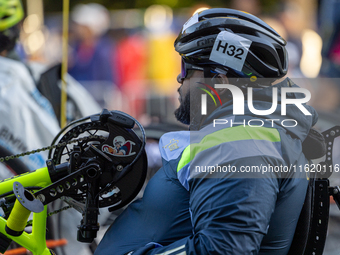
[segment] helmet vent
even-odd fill
[[[285,60],[284,53],[282,47],[276,47],[276,48],[280,61],[282,68],[284,65]]]

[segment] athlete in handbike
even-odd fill
[[[288,59],[285,40],[273,29],[260,19],[248,13],[230,9],[207,9],[193,15],[184,25],[174,45],[182,60],[182,70],[177,79],[180,85],[178,90],[180,105],[175,114],[177,120],[190,126],[190,131],[172,132],[163,135],[159,145],[164,165],[148,183],[143,198],[134,202],[119,216],[106,233],[96,251],[95,255],[114,254],[149,254],[210,254],[287,254],[290,248],[301,210],[305,199],[309,178],[306,171],[279,171],[241,172],[244,167],[274,169],[281,166],[286,170],[291,166],[306,166],[310,158],[324,156],[325,147],[317,131],[311,131],[317,120],[317,112],[310,106],[301,104],[309,114],[304,113],[294,105],[287,105],[287,115],[281,115],[281,103],[284,95],[289,100],[303,99],[306,95],[294,92],[285,94],[284,89],[299,89],[286,75],[288,67]],[[252,110],[248,104],[235,106],[236,97],[240,102],[242,94],[252,93]],[[254,110],[270,110],[271,114],[262,116],[253,114]],[[277,108],[273,107],[273,91],[278,91]],[[233,111],[243,109],[244,115],[234,115]],[[236,86],[233,92],[225,88],[227,84]],[[282,124],[286,118],[295,122],[289,125]],[[312,155],[310,148],[323,148]],[[233,166],[234,171],[228,171],[228,166]]]

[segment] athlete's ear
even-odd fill
[[[218,76],[214,78],[213,82],[215,83],[213,84],[229,84],[229,80],[226,75],[223,74],[219,74]],[[224,88],[216,88],[217,93],[220,95],[222,95],[228,91],[228,89]]]

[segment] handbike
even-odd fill
[[[47,166],[31,172],[0,181],[0,205],[4,213],[0,219],[0,252],[4,254],[12,240],[36,255],[56,254],[46,246],[46,233],[47,205],[57,199],[63,200],[82,214],[82,219],[78,228],[77,241],[91,243],[97,235],[99,228],[98,220],[99,208],[106,207],[111,211],[119,209],[131,202],[138,193],[144,182],[147,170],[147,160],[145,152],[145,133],[143,127],[132,117],[124,113],[116,111],[111,112],[105,109],[100,114],[89,116],[73,122],[60,131],[50,146],[42,149],[49,149],[49,158],[46,162]],[[137,136],[133,129],[136,124],[141,132],[141,137]],[[26,226],[32,225],[31,231],[27,231]],[[27,222],[32,211],[33,219]]]

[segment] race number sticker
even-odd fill
[[[199,19],[198,21],[198,13],[197,13],[193,15],[183,26],[182,32],[186,29],[192,25],[196,23],[198,23]]]
[[[213,61],[223,65],[234,69],[241,72],[252,41],[240,36],[230,32],[226,31],[221,31],[218,35],[216,39],[211,53],[209,59]]]

